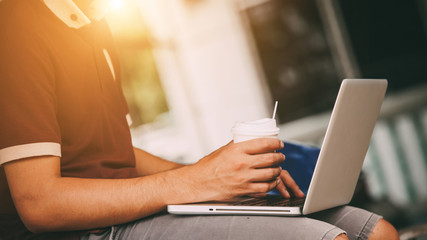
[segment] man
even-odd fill
[[[283,148],[283,143],[273,139],[258,139],[236,144],[232,142],[212,153],[193,165],[184,166],[161,159],[146,152],[132,147],[129,130],[126,120],[127,108],[120,86],[120,73],[109,30],[104,21],[98,21],[102,13],[91,0],[3,0],[0,4],[0,112],[0,165],[0,233],[1,239],[64,239],[68,237],[86,239],[198,239],[204,237],[219,239],[301,238],[344,239],[360,237],[366,239],[396,238],[396,229],[378,216],[360,209],[345,207],[330,210],[305,218],[243,217],[234,216],[182,217],[161,213],[168,204],[174,204],[214,200],[222,200],[243,195],[263,195],[275,188],[285,197],[304,196],[288,173],[277,167],[286,157],[273,151]]]

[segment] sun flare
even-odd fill
[[[109,0],[109,4],[112,11],[122,10],[121,9],[123,8],[123,4],[124,5],[122,0]]]

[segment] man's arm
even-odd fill
[[[143,176],[155,174],[161,172],[179,168],[183,166],[185,166],[184,165],[169,161],[166,160],[151,154],[147,152],[140,149],[134,147],[134,151],[136,160],[136,169],[139,176]]]
[[[277,186],[281,168],[273,167],[284,160],[284,156],[280,153],[271,152],[284,146],[280,141],[272,139],[257,139],[242,143],[235,144],[230,143],[202,159],[196,164],[139,178],[127,179],[88,179],[61,177],[60,166],[60,159],[56,157],[39,157],[24,159],[6,163],[4,167],[11,192],[15,205],[21,218],[29,230],[36,232],[93,229],[132,221],[153,214],[162,210],[169,204],[174,204],[212,200],[222,200],[243,195],[265,193]]]

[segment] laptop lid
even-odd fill
[[[381,79],[344,79],[339,91],[314,172],[303,208],[299,207],[259,206],[236,206],[233,201],[225,202],[212,202],[169,205],[168,212],[174,214],[240,214],[263,215],[287,215],[292,216],[311,213],[346,204],[351,200],[370,141],[371,136],[380,110],[387,86],[387,80]]]
[[[383,79],[345,79],[342,83],[336,100],[318,159],[307,194],[307,198],[303,210],[303,214],[308,214],[333,207],[348,204],[352,198],[356,185],[370,141],[380,110],[387,86],[387,80]]]

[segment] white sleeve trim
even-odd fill
[[[39,143],[34,143],[14,146],[5,148],[0,150],[0,165],[11,161],[29,157],[44,156],[44,155],[55,156],[61,157],[61,147],[59,143],[49,142],[41,142]]]

